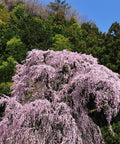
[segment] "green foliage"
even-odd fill
[[[2,21],[6,23],[8,23],[10,18],[10,15],[5,8],[2,7],[2,5],[0,5],[0,21]]]
[[[72,23],[74,24],[70,27],[76,36],[78,36],[79,39],[83,38],[82,37],[82,33],[81,26],[77,23]]]
[[[110,28],[108,33],[105,35],[104,42],[105,47],[103,53],[102,59],[99,61],[104,65],[105,65],[109,68],[118,73],[120,73],[120,24],[119,24],[116,22],[112,24]]]
[[[5,83],[0,83],[0,97],[3,93],[4,94],[8,96],[10,96],[10,87],[14,84],[12,82],[9,82]]]
[[[120,35],[120,24],[118,22],[114,22],[111,26],[108,32],[108,34],[113,35],[115,37],[119,37]]]
[[[7,58],[7,61],[3,61],[2,64],[1,66],[0,64],[0,83],[4,82],[8,82],[11,81],[12,77],[15,73],[16,69],[15,67],[16,63],[14,59],[12,57],[8,57],[10,58]]]
[[[73,23],[69,28],[69,38],[70,40],[74,46],[73,51],[78,51],[78,49],[77,49],[79,44],[82,39],[82,33],[81,26],[77,23]]]
[[[14,29],[16,33],[16,35],[18,35],[23,43],[25,44],[26,48],[28,48],[28,50],[30,50],[34,48],[39,49],[45,49],[45,48],[47,49],[49,45],[49,42],[51,37],[50,35],[52,34],[50,26],[43,20],[38,17],[35,17],[35,18],[31,16],[24,14],[20,17],[16,17],[15,13],[13,13],[11,19],[11,23],[12,29]]]
[[[2,52],[2,47],[6,42],[5,43],[2,41],[5,41],[4,34],[5,34],[4,31],[5,33],[6,24],[2,21],[0,21],[0,52]]]
[[[0,9],[3,9],[4,7],[1,3],[0,5]]]
[[[64,15],[67,10],[71,8],[72,7],[68,5],[70,4],[66,3],[66,0],[60,1],[62,0],[55,0],[55,2],[50,2],[50,5],[49,3],[48,8],[50,8],[53,13],[57,14],[60,13],[58,14],[63,14]]]
[[[120,144],[120,120],[118,123],[114,123],[112,126],[114,132],[114,136],[111,132],[109,126],[102,127],[101,130],[103,138],[105,142],[105,144]]]
[[[5,50],[7,42],[8,41],[15,35],[13,30],[9,27],[8,28],[8,24],[5,24],[5,23],[1,21],[0,24],[0,65],[4,59],[5,61],[6,59],[6,54]]]
[[[56,15],[58,14],[54,15],[56,16],[52,15],[49,17],[47,22],[50,27],[52,31],[53,36],[57,35],[55,34],[60,34],[64,36],[64,37],[68,37],[69,35],[69,30],[68,28],[70,24],[67,20],[66,22],[66,20],[64,16],[65,15]]]
[[[21,4],[19,5],[13,9],[13,12],[17,18],[20,18],[24,16],[26,11],[26,6],[23,4]]]
[[[27,49],[26,49],[24,44],[23,43],[19,38],[14,37],[9,41],[7,42],[6,51],[7,55],[6,53],[7,57],[12,56],[16,61],[20,62],[25,59],[27,51]]]
[[[81,34],[81,39],[77,42],[77,46],[76,51],[88,54],[92,54],[94,57],[98,58],[98,59],[100,63],[102,58],[103,58],[105,46],[104,43],[103,34],[101,32],[100,33],[98,28],[94,23],[88,22],[87,23],[83,23],[81,26],[82,36]],[[80,33],[79,31],[78,33]],[[77,35],[78,37],[78,34]]]
[[[64,49],[68,49],[66,50],[71,51],[72,45],[69,40],[69,39],[64,37],[64,36],[60,34],[56,34],[54,38],[53,36],[53,44],[51,49],[57,51],[62,51]]]
[[[15,5],[12,9],[12,12],[10,12],[1,6],[0,13],[0,65],[5,59],[11,55],[19,62],[25,58],[26,51],[33,49],[32,48],[45,50],[50,49],[57,50],[68,49],[72,51],[75,51],[88,54],[92,54],[94,57],[98,58],[99,62],[104,65],[116,72],[120,73],[120,36],[120,24],[116,22],[112,24],[107,34],[100,32],[98,28],[94,22],[90,22],[84,23],[80,26],[75,20],[74,18],[71,18],[69,22],[65,17],[65,13],[69,8],[69,4],[64,1],[60,1],[56,0],[55,2],[50,2],[49,7],[52,11],[51,15],[50,15],[46,21],[38,17],[32,17],[26,13],[26,5],[19,1],[15,1]],[[20,45],[18,49],[18,45]]]
[[[16,32],[14,33],[19,36],[21,32],[21,31],[24,32],[21,30],[22,28],[22,27],[26,26],[24,24],[26,20],[25,20],[27,17],[26,13],[26,9],[25,5],[21,4],[17,6],[18,7],[13,8],[12,12],[10,14],[10,24],[9,24],[12,30]]]
[[[66,24],[66,20],[64,15],[62,14],[57,14],[55,15],[54,24],[61,25],[65,25]]]
[[[48,18],[47,20],[47,24],[52,26],[54,23],[55,17],[52,13]]]

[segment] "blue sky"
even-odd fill
[[[118,21],[116,22],[120,22],[120,0],[66,0],[66,2],[70,3],[72,7],[73,8],[77,8],[77,9],[81,15],[85,15],[87,18],[87,20],[93,19],[91,20],[95,21],[96,25],[98,26],[99,30],[103,32],[107,32],[110,27],[111,26],[113,22]],[[53,0],[39,0],[47,4],[51,1],[55,1]]]

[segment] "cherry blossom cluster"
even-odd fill
[[[5,97],[0,99],[0,106],[5,105],[5,109],[2,113],[0,124],[0,143],[2,144],[6,143],[10,144],[15,143],[26,143],[50,144],[54,143],[69,144],[100,144],[104,143],[102,137],[101,132],[99,126],[95,124],[88,114],[91,110],[89,105],[91,99],[97,112],[104,112],[105,117],[109,125],[112,119],[112,118],[116,116],[120,109],[120,82],[119,75],[113,72],[104,66],[98,64],[97,59],[89,55],[78,53],[69,52],[65,50],[61,51],[56,51],[49,50],[45,51],[39,50],[33,50],[28,53],[27,59],[23,61],[23,64],[18,64],[16,74],[13,78],[14,84],[12,88],[12,98]]]

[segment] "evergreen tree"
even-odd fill
[[[50,9],[53,13],[57,14],[57,13],[65,15],[65,12],[72,7],[68,5],[70,4],[66,3],[66,0],[60,1],[62,0],[55,0],[55,2],[50,2],[50,5],[49,3],[48,8],[50,8]]]

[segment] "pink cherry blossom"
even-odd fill
[[[0,144],[13,144],[11,143],[20,144],[87,144],[100,144],[104,143],[99,126],[96,124],[88,114],[91,110],[89,105],[91,98],[94,107],[90,107],[99,112],[103,111],[108,124],[110,124],[112,118],[116,116],[120,109],[120,82],[119,75],[113,72],[104,66],[97,63],[97,59],[89,55],[78,53],[69,52],[65,50],[61,51],[57,51],[47,50],[48,51],[36,50],[34,49],[28,53],[27,59],[23,61],[23,64],[18,64],[16,74],[13,78],[14,83],[11,94],[13,96],[10,98],[4,96],[0,100],[0,107],[5,106],[5,110],[2,113],[0,124]]]

